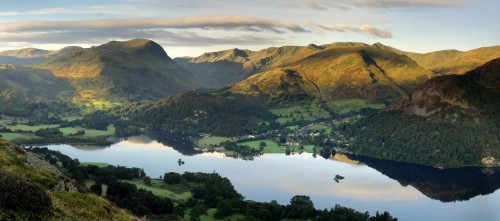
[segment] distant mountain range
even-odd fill
[[[0,52],[0,64],[28,65],[31,64],[42,62],[50,58],[55,57],[73,51],[83,49],[80,47],[73,46],[69,46],[58,50],[47,50],[32,48],[27,48],[16,50],[9,50]]]
[[[453,73],[461,74],[465,71],[476,67],[496,57],[500,57],[500,46],[481,48],[465,52],[450,50],[421,54],[406,52],[378,43],[371,45],[353,42],[319,45],[273,47],[257,51],[234,49],[208,53],[192,58],[170,58],[160,45],[152,41],[144,39],[136,39],[128,41],[120,42],[115,41],[91,48],[68,47],[55,51],[50,51],[31,48],[0,52],[0,63],[12,63],[51,71],[55,77],[67,79],[72,86],[75,95],[71,100],[84,104],[103,102],[127,103],[131,101],[154,100],[200,88],[220,88],[232,84],[230,91],[236,93],[288,100],[314,99],[329,100],[356,98],[386,102],[411,92],[419,85],[436,76]],[[33,69],[17,69],[19,74]]]
[[[310,49],[301,58],[285,63],[274,69],[256,74],[236,84],[232,90],[237,93],[261,95],[272,97],[312,97],[326,100],[339,99],[359,98],[375,100],[395,98],[410,92],[418,85],[435,76],[431,71],[423,68],[406,56],[373,46],[359,44],[345,45],[333,44],[325,46],[307,47]]]

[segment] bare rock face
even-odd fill
[[[54,186],[53,191],[60,192],[73,192],[71,193],[79,192],[78,188],[70,181],[66,181],[63,179],[62,179]]]
[[[26,155],[26,165],[39,169],[50,171],[52,173],[58,176],[63,176],[63,173],[58,169],[52,165],[48,162],[39,158],[37,155],[30,152],[26,152],[25,157]]]

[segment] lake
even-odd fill
[[[216,172],[230,179],[236,190],[250,200],[267,201],[276,200],[285,206],[294,195],[309,195],[317,208],[329,208],[337,204],[353,208],[359,211],[369,211],[372,215],[377,211],[387,211],[400,220],[461,220],[465,221],[476,220],[500,220],[500,194],[497,190],[500,186],[500,170],[496,168],[479,168],[441,169],[367,158],[336,155],[335,158],[326,159],[306,153],[287,156],[283,154],[266,154],[255,158],[251,161],[226,157],[221,153],[205,153],[182,155],[178,150],[145,136],[137,136],[119,142],[108,147],[61,145],[49,145],[49,149],[59,151],[82,162],[103,162],[115,165],[143,168],[150,177],[158,177],[166,172]],[[337,175],[345,176],[337,183],[333,178]],[[181,167],[177,164],[178,158],[186,162]]]

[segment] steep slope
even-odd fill
[[[42,62],[50,58],[62,55],[69,52],[81,49],[80,47],[73,46],[69,46],[59,50],[47,50],[32,48],[27,48],[16,50],[9,50],[0,52],[0,64],[28,65],[31,64]]]
[[[295,46],[273,47],[257,51],[234,49],[216,52],[206,53],[198,57],[192,58],[174,58],[175,61],[184,68],[195,74],[200,83],[205,87],[210,88],[218,88],[239,82],[256,73],[268,70],[296,61],[324,48],[322,46],[310,45],[305,47],[299,46]]]
[[[26,151],[22,148],[0,139],[0,220],[116,220],[140,220],[127,212],[119,208],[105,199],[89,193],[67,177],[60,171],[49,163],[40,159],[37,155]]]
[[[67,79],[56,78],[50,71],[36,69],[11,65],[0,65],[0,88],[2,89],[0,92],[0,113],[15,115],[24,115],[31,113],[29,109],[45,109],[43,103],[59,101],[70,101],[70,98],[74,95],[73,88]],[[53,110],[55,115],[57,111]]]
[[[73,99],[86,103],[91,103],[100,100],[120,101],[153,100],[199,87],[190,81],[191,75],[175,63],[165,52],[162,47],[153,41],[142,39],[136,39],[122,42],[114,41],[95,47],[74,51],[48,60],[42,63],[32,65],[33,67],[50,70],[58,77],[70,79],[79,94]]]
[[[447,50],[432,52],[423,54],[403,51],[378,43],[374,44],[380,48],[391,50],[399,54],[406,55],[423,67],[441,74],[463,74],[480,66],[493,59],[500,57],[500,46],[485,47],[474,49],[469,51]]]
[[[464,75],[450,75],[433,78],[417,88],[414,92],[399,99],[390,104],[384,112],[371,116],[343,129],[345,134],[354,140],[350,150],[358,154],[426,165],[448,167],[471,166],[500,166],[500,57]]]
[[[285,64],[280,67],[254,75],[232,87],[233,92],[246,94],[265,95],[272,97],[299,97],[313,97],[325,99],[363,98],[374,100],[380,100],[398,97],[403,94],[408,93],[418,85],[433,76],[431,72],[421,67],[406,56],[397,54],[391,51],[378,48],[378,47],[359,44],[349,45],[332,44],[307,56]]]

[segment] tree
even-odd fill
[[[143,179],[144,184],[149,186],[150,184],[151,186],[151,178],[148,176],[144,176]]]
[[[260,141],[259,148],[261,152],[262,152],[267,145],[266,142],[262,141],[261,143]]]
[[[165,183],[170,184],[179,184],[181,182],[182,178],[183,177],[179,174],[174,172],[168,172],[170,173],[165,173],[163,178]]]
[[[102,196],[102,184],[100,180],[96,181],[92,186],[91,184],[90,190],[95,193],[95,194],[100,196],[101,194]]]

